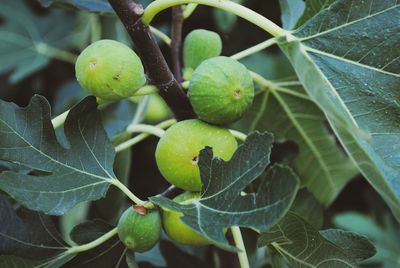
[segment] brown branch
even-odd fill
[[[140,57],[144,64],[148,78],[150,83],[156,86],[159,90],[159,94],[166,102],[174,114],[177,120],[182,120],[196,117],[193,111],[193,109],[183,89],[178,81],[174,77],[159,47],[153,37],[151,33],[148,25],[143,24],[141,18],[144,12],[143,6],[130,0],[108,0],[114,10],[124,25],[133,42]]]
[[[172,18],[171,35],[172,43],[171,41],[171,46],[172,66],[173,72],[177,81],[181,82],[183,81],[182,77],[181,60],[181,56],[182,34],[183,20],[182,9],[180,5],[178,6],[174,6],[172,9]]]

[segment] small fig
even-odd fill
[[[146,121],[150,122],[151,123],[158,123],[167,118],[171,115],[170,109],[163,99],[157,94],[152,94],[149,101],[146,114],[145,117]]]
[[[179,188],[189,191],[200,191],[202,186],[198,164],[198,157],[199,153],[204,147],[208,146],[212,147],[214,155],[227,161],[231,158],[237,147],[237,143],[234,137],[227,129],[212,125],[206,123],[196,119],[192,119],[179,122],[170,127],[158,142],[155,155],[158,168],[166,180]]]
[[[228,57],[220,56],[205,60],[200,64],[198,68],[194,71],[190,81],[188,95],[194,110],[200,119],[209,123],[222,125],[234,122],[241,118],[242,116],[252,103],[254,96],[254,86],[251,75],[245,66],[237,61]]]
[[[192,245],[207,245],[211,242],[194,230],[186,224],[180,219],[184,215],[180,212],[167,209],[163,209],[163,226],[165,231],[170,238],[175,241],[183,244]],[[186,192],[173,199],[175,201],[179,203],[184,202],[189,205],[191,201],[197,201],[200,197],[200,193]]]
[[[128,208],[121,216],[117,225],[118,233],[120,239],[124,244],[128,248],[133,250],[137,252],[144,252],[150,250],[159,241],[161,232],[161,218],[159,212],[156,210],[149,210],[141,206],[134,206]]]
[[[187,35],[184,41],[183,48],[183,60],[185,68],[184,73],[185,80],[189,80],[192,72],[203,61],[209,58],[215,57],[221,55],[222,45],[222,41],[219,35],[212,31],[202,29],[194,30]]]
[[[89,93],[103,100],[118,100],[132,96],[139,88],[145,84],[146,80],[143,66],[140,59],[133,50],[124,44],[113,40],[106,39],[95,42],[82,51],[77,60],[75,66],[76,77],[82,87]]]

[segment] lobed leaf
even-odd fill
[[[35,174],[24,174],[8,171],[0,173],[0,189],[6,192],[20,203],[28,208],[54,215],[61,215],[80,202],[94,200],[105,196],[109,186],[116,179],[113,170],[113,163],[115,152],[102,126],[101,118],[96,108],[96,102],[94,97],[86,98],[71,110],[64,125],[65,135],[69,144],[69,148],[62,147],[57,140],[50,119],[50,108],[48,103],[43,97],[34,96],[27,108],[21,108],[11,103],[0,101],[0,131],[2,135],[0,142],[0,159],[21,164],[39,171]]]
[[[267,232],[261,234],[258,242],[259,246],[264,246],[269,245],[275,252],[280,254],[281,258],[274,259],[276,262],[284,260],[289,266],[298,267],[358,267],[356,262],[370,257],[375,254],[375,248],[366,237],[353,233],[336,230],[331,230],[323,231],[322,235],[313,227],[296,214],[289,212],[277,225]],[[345,245],[343,241],[347,242]]]
[[[291,35],[280,39],[279,45],[291,61],[299,78],[308,94],[325,113],[335,133],[350,156],[362,173],[389,205],[396,217],[400,220],[400,184],[398,179],[400,175],[400,92],[398,88],[400,81],[400,48],[398,44],[400,40],[400,1],[392,0],[379,0],[357,1],[337,0],[327,5],[322,6],[318,13]]]

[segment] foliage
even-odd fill
[[[211,147],[206,147],[189,163],[199,167],[202,186],[199,200],[189,203],[172,201],[179,192],[175,187],[163,192],[169,185],[160,175],[154,163],[154,139],[143,140],[150,135],[160,136],[177,121],[169,119],[178,109],[167,101],[170,110],[160,108],[158,118],[153,120],[148,110],[150,95],[158,91],[156,82],[149,74],[149,65],[161,76],[170,71],[155,65],[159,46],[167,59],[176,47],[176,19],[172,24],[172,42],[168,36],[171,16],[159,16],[151,29],[157,40],[151,64],[140,52],[137,35],[132,39],[146,70],[148,83],[131,98],[103,103],[84,93],[75,78],[73,65],[79,53],[90,43],[103,39],[117,40],[129,45],[134,29],[122,26],[108,0],[60,0],[4,1],[0,9],[0,72],[1,76],[0,125],[0,267],[231,267],[274,267],[361,267],[371,265],[386,267],[398,267],[400,206],[400,21],[400,2],[395,0],[321,0],[231,1],[197,0],[182,10],[192,9],[193,15],[184,14],[183,34],[199,27],[222,32],[223,56],[259,41],[263,42],[231,56],[248,68],[255,87],[254,101],[239,121],[227,126],[241,143],[230,160],[224,162]],[[117,223],[122,211],[133,203],[141,209],[174,210],[183,214],[181,221],[214,244],[202,247],[183,246],[162,235],[158,244],[148,252],[139,253],[125,247],[118,237]],[[144,23],[161,11],[176,4],[188,5],[191,0],[136,1],[145,7]],[[200,105],[207,110],[214,103],[219,109],[224,105],[216,95]],[[282,27],[267,19],[275,8],[281,11],[275,15]],[[226,75],[226,69],[216,64],[215,76]],[[376,205],[379,195],[387,205]],[[159,94],[165,99],[171,86]],[[171,65],[176,67],[178,60],[172,56]],[[202,4],[215,8],[211,13]],[[274,37],[266,41],[266,31]],[[40,90],[46,96],[32,95]],[[244,24],[240,17],[255,25]],[[182,87],[189,85],[189,81],[183,81]]]

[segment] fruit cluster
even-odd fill
[[[231,158],[237,147],[236,139],[225,126],[240,119],[251,104],[254,96],[254,88],[252,79],[248,70],[244,65],[228,57],[220,56],[222,49],[222,42],[220,36],[214,32],[200,29],[190,32],[185,39],[183,47],[184,78],[189,81],[188,97],[198,118],[179,122],[170,127],[158,143],[155,155],[157,164],[161,173],[166,180],[177,187],[187,191],[175,198],[176,202],[187,204],[199,200],[202,183],[198,165],[200,151],[207,146],[212,147],[214,155],[227,161]],[[125,45],[112,40],[102,40],[92,44],[83,51],[76,62],[76,77],[83,88],[100,99],[108,101],[132,97],[146,82],[143,65],[135,52]],[[188,226],[181,219],[182,213],[165,209],[161,218],[157,209],[149,211],[143,207],[130,207],[121,216],[118,225],[118,232],[121,240],[127,247],[139,252],[150,250],[159,239],[162,221],[164,229],[171,239],[185,244],[202,245],[211,243]]]

